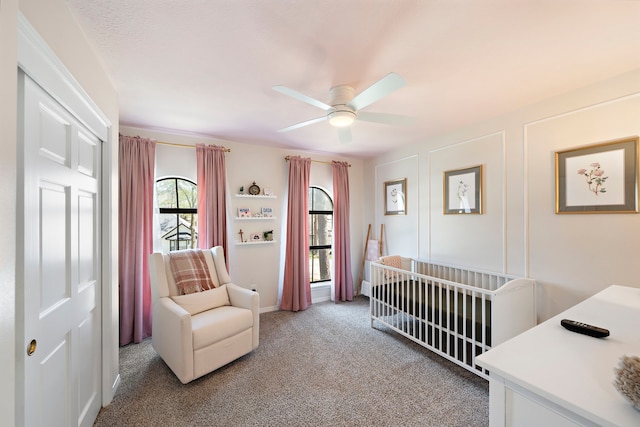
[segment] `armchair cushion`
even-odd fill
[[[214,343],[220,342],[225,339],[239,334],[242,332],[251,328],[253,324],[252,311],[232,306],[227,306],[203,312],[196,315],[192,316],[193,350],[198,350]]]
[[[231,305],[226,287],[226,285],[222,285],[221,287],[185,295],[171,296],[171,299],[187,311],[191,316],[218,307]]]

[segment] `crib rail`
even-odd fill
[[[519,278],[518,277],[477,270],[472,270],[462,267],[431,263],[424,261],[416,260],[412,260],[412,271],[421,274],[468,285],[479,288],[489,290],[497,290],[509,281]]]
[[[411,271],[387,266],[377,263],[371,263],[371,289],[370,302],[371,326],[376,321],[463,367],[487,379],[489,373],[475,363],[475,357],[492,347],[491,321],[492,299],[506,283],[515,278],[508,276],[434,264],[413,260],[411,264]]]

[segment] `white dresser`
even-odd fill
[[[640,355],[640,289],[620,286],[611,286],[587,300],[477,357],[475,362],[490,371],[490,427],[591,426],[640,426],[640,413],[614,387],[614,369],[622,355]],[[575,320],[610,330],[610,337],[600,339],[568,331],[561,326],[560,321],[565,318]]]

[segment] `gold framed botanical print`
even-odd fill
[[[556,214],[595,213],[638,213],[638,136],[627,138],[555,152],[555,188],[556,192],[555,209]]]

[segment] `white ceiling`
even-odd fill
[[[207,136],[215,139],[367,157],[431,137],[640,67],[640,0],[159,0],[68,0],[70,7],[103,62],[120,96],[120,125]],[[393,70],[405,78],[407,85],[370,106],[365,111],[415,116],[418,122],[409,128],[356,121],[352,126],[353,142],[341,145],[335,129],[325,121],[282,134],[276,130],[323,115],[323,111],[272,90],[273,85],[283,85],[327,103],[332,85],[352,84],[357,94]]]

